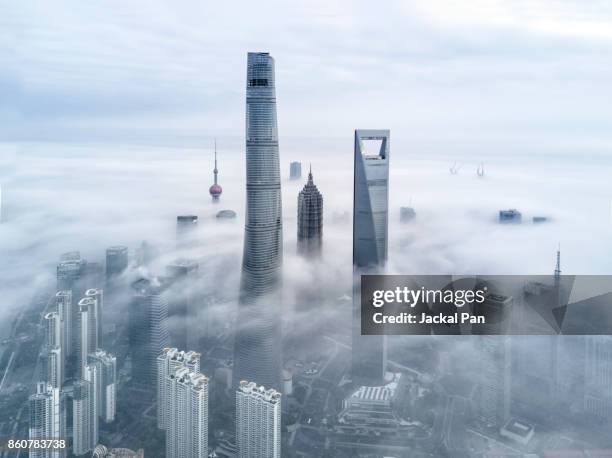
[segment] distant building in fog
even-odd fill
[[[130,350],[132,365],[132,381],[136,384],[150,390],[155,390],[157,378],[157,357],[163,349],[169,346],[168,319],[168,304],[162,293],[165,285],[162,285],[158,279],[140,279],[132,284],[133,294],[129,309],[129,328]]]
[[[522,219],[522,215],[518,210],[514,209],[507,210],[499,210],[499,223],[512,223],[516,224],[521,223]]]
[[[195,241],[196,233],[198,225],[198,217],[195,215],[178,215],[177,218],[177,225],[176,229],[177,245],[180,248],[184,248],[192,245]]]
[[[298,215],[297,219],[298,229],[297,234],[298,252],[305,255],[316,255],[320,254],[322,246],[323,220],[323,197],[319,191],[313,181],[312,171],[310,169],[307,183],[298,195],[298,200],[297,211]]]
[[[157,248],[147,242],[148,241],[143,240],[141,244],[136,251],[136,262],[137,266],[148,267],[154,259],[158,256],[158,252]]]
[[[301,163],[299,162],[291,162],[290,165],[290,178],[291,180],[295,180],[300,179],[302,175],[301,168]]]
[[[106,277],[107,281],[115,277],[120,275],[124,272],[128,265],[128,248],[124,246],[113,246],[106,249]]]
[[[219,219],[235,219],[237,215],[235,211],[229,209],[225,209],[218,212],[217,211],[216,218]]]
[[[168,315],[173,324],[170,334],[170,341],[172,345],[181,348],[198,349],[200,337],[206,334],[206,327],[208,323],[207,316],[207,304],[203,301],[198,287],[199,271],[199,263],[191,259],[179,259],[166,267],[166,273],[168,277],[168,285],[172,290],[172,294],[170,294]]]
[[[403,223],[407,223],[415,219],[416,217],[416,213],[413,207],[400,207],[400,222]]]
[[[236,393],[236,440],[239,458],[280,458],[281,454],[281,394],[273,389],[266,389],[262,386],[257,386],[254,382],[241,381]]]

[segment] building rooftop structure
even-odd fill
[[[515,419],[517,418],[512,418],[500,429],[500,435],[510,439],[523,445],[527,445],[532,438],[534,434],[534,427],[528,423]]]
[[[522,220],[522,214],[516,209],[510,209],[506,210],[499,210],[499,223],[520,223]]]
[[[239,387],[240,391],[246,394],[252,395],[267,402],[271,404],[275,404],[279,402],[281,398],[281,393],[271,388],[266,390],[264,386],[257,386],[255,382],[241,381]]]
[[[233,219],[237,216],[236,212],[230,209],[225,209],[220,211],[216,213],[216,218],[221,219]]]

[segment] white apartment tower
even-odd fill
[[[36,393],[31,395],[29,399],[30,416],[29,439],[66,439],[65,420],[65,412],[61,395],[60,390],[44,382],[39,382],[36,387]],[[40,458],[61,458],[66,456],[66,450],[57,448],[59,449],[31,449],[29,453],[29,457]]]
[[[83,297],[78,304],[78,330],[80,337],[78,340],[78,362],[79,374],[83,373],[84,368],[87,364],[88,355],[98,350],[98,340],[97,307],[97,300],[93,297]]]
[[[73,451],[74,455],[80,456],[92,451],[98,443],[98,421],[96,388],[97,384],[97,369],[95,366],[85,365],[83,369],[83,378],[74,383],[73,396]]]
[[[186,367],[182,367],[168,377],[169,382],[167,396],[167,401],[169,408],[166,433],[166,458],[206,458],[208,454],[208,405],[209,381],[207,377],[200,373],[191,371]]]
[[[281,454],[281,394],[272,388],[267,390],[262,386],[258,386],[253,382],[241,381],[236,393],[236,440],[239,458],[280,458]]]
[[[98,418],[106,423],[115,421],[116,405],[116,357],[102,350],[99,350],[88,355],[88,365],[96,367],[97,374],[96,395],[96,401],[98,408]]]
[[[57,312],[59,313],[62,324],[62,336],[61,345],[64,358],[66,358],[72,354],[72,338],[73,340],[72,331],[72,292],[68,290],[57,291],[56,296]]]
[[[170,408],[167,395],[170,388],[171,382],[170,376],[174,374],[179,368],[187,368],[189,372],[195,373],[199,373],[200,367],[200,354],[193,351],[186,352],[180,351],[176,348],[164,348],[157,359],[158,374],[157,381],[157,397],[158,407],[157,411],[158,425],[158,429],[166,429],[167,425],[167,420],[170,414]]]

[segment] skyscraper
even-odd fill
[[[301,163],[299,162],[291,162],[290,165],[290,179],[295,180],[300,179],[302,175],[301,174]]]
[[[220,196],[222,192],[222,187],[218,183],[218,177],[217,158],[216,139],[215,141],[215,145],[214,158],[215,156],[213,175],[214,173],[214,183],[210,186],[209,192],[212,197],[213,202],[218,202]]]
[[[166,457],[173,458],[199,458],[208,456],[208,401],[209,393],[208,378],[199,372],[192,372],[186,367],[182,367],[168,377],[169,381],[167,401],[169,405],[168,420],[166,431]]]
[[[98,338],[97,307],[97,300],[93,297],[84,297],[79,302],[78,328],[80,337],[78,349],[77,360],[79,374],[83,373],[84,368],[87,364],[89,354],[97,351],[99,347]]]
[[[281,394],[273,389],[266,389],[262,386],[257,386],[254,382],[241,381],[236,393],[236,440],[239,458],[280,458],[281,454]]]
[[[66,433],[65,410],[63,404],[64,401],[58,388],[55,388],[44,382],[39,382],[36,386],[36,393],[31,395],[29,399],[29,411],[30,415],[29,432],[29,439],[66,439]],[[60,458],[66,456],[66,449],[30,449],[29,456],[39,458]]]
[[[43,360],[42,358],[43,372],[47,377],[40,379],[47,381],[55,388],[61,388],[65,376],[64,371],[65,363],[64,354],[62,346],[63,340],[63,323],[59,312],[55,311],[45,314],[46,328],[46,335],[45,344],[43,348]]]
[[[73,315],[72,310],[73,306],[72,299],[72,292],[69,290],[64,290],[56,292],[56,299],[57,311],[60,315],[62,331],[62,336],[61,345],[65,360],[72,354],[72,350],[73,336],[72,338],[73,326],[72,317]]]
[[[98,409],[96,391],[98,373],[96,366],[84,365],[82,378],[73,383],[73,453],[78,456],[82,455],[93,450],[98,442]]]
[[[381,273],[387,259],[388,231],[388,189],[390,142],[390,132],[386,130],[356,130],[354,150],[354,195],[353,218],[353,257],[354,277],[353,304],[352,365],[352,377],[354,382],[363,385],[374,386],[383,384],[386,367],[386,336],[361,336],[360,295],[360,275]],[[375,146],[375,152],[368,151],[364,142]]]
[[[104,296],[102,288],[88,288],[85,293],[85,297],[93,298],[96,302],[95,310],[96,316],[96,327],[97,325],[96,335],[97,341],[96,340],[97,348],[103,347],[103,326]]]
[[[96,368],[97,377],[95,391],[96,389],[96,401],[98,417],[106,423],[114,422],[116,410],[116,357],[102,350],[99,350],[88,355],[88,365]]]
[[[181,368],[187,368],[190,372],[197,373],[200,369],[200,354],[193,351],[186,352],[180,351],[176,348],[164,348],[157,359],[157,403],[158,407],[157,411],[158,425],[158,429],[166,429],[169,416],[169,406],[167,394],[169,390],[170,381],[169,377]]]
[[[169,347],[168,320],[168,304],[163,294],[164,287],[157,278],[151,280],[141,279],[132,284],[133,296],[129,308],[129,326],[130,352],[132,359],[132,380],[144,388],[154,391],[157,383],[157,358],[164,348]]]
[[[40,369],[38,380],[43,381],[49,384],[54,388],[62,389],[64,368],[61,350],[60,346],[52,347],[45,345],[41,348],[40,359]]]
[[[111,280],[124,272],[128,265],[128,248],[124,246],[113,246],[106,249],[106,267],[105,272],[107,281]]]
[[[298,244],[298,252],[305,255],[320,255],[322,244],[323,218],[323,198],[313,181],[312,170],[310,169],[308,177],[308,181],[298,196],[298,204],[297,208],[298,214],[298,232],[297,236]]]
[[[274,59],[267,53],[249,53],[247,65],[246,109],[246,215],[239,318],[235,337],[234,380],[248,379],[270,387],[280,388],[281,355],[280,340],[280,300],[276,295],[280,281],[282,258],[282,230],[281,199],[274,66]]]

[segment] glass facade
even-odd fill
[[[282,260],[282,223],[279,156],[276,106],[274,66],[274,59],[267,53],[249,53],[247,65],[246,116],[246,213],[240,306],[236,331],[234,378],[235,385],[245,378],[270,387],[279,388],[281,359],[280,342],[280,301],[276,294],[280,280],[280,272]]]

